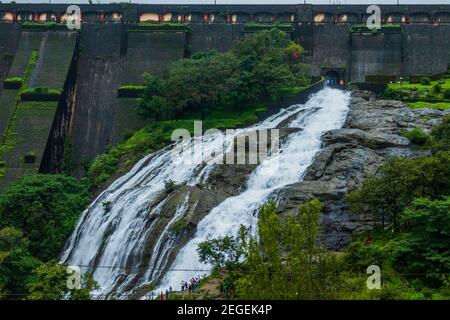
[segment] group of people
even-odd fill
[[[182,280],[181,283],[181,291],[183,292],[187,290],[190,292],[188,293],[195,293],[198,288],[201,280],[205,278],[206,278],[206,274],[202,276],[199,275],[196,277],[191,278],[189,281],[186,281]]]
[[[181,283],[181,292],[188,291],[190,292],[188,293],[194,293],[198,289],[201,280],[205,279],[207,275],[205,274],[201,276],[199,275],[190,279],[191,280],[187,281],[182,280]],[[168,300],[173,291],[172,292],[172,287],[171,287],[167,289],[166,288],[165,295],[162,290],[158,296],[159,300]],[[153,292],[152,294],[152,300],[153,298]]]

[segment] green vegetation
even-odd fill
[[[322,204],[317,200],[313,200],[299,207],[298,214],[281,219],[277,212],[276,204],[272,202],[265,205],[259,210],[258,237],[250,235],[246,229],[241,227],[239,238],[233,239],[228,237],[210,240],[200,244],[197,250],[202,262],[214,264],[215,270],[213,276],[219,274],[219,270],[227,275],[221,279],[220,288],[227,298],[246,299],[305,299],[351,299],[355,293],[359,297],[369,294],[365,288],[365,278],[349,273],[345,270],[346,266],[337,254],[328,251],[317,245],[318,225]],[[241,257],[245,258],[242,263]]]
[[[448,229],[450,225],[450,155],[449,148],[450,116],[446,116],[443,123],[433,129],[429,143],[432,147],[433,155],[414,159],[395,158],[388,162],[382,167],[381,176],[366,180],[360,189],[350,194],[347,198],[351,208],[356,213],[371,214],[381,226],[373,231],[378,240],[371,244],[356,244],[349,249],[349,257],[354,265],[360,259],[365,263],[383,265],[387,266],[396,272],[414,275],[406,280],[410,285],[418,290],[421,298],[443,298],[432,294],[434,291],[443,293],[448,292],[448,275],[450,271],[450,266],[448,262],[450,258],[450,233]],[[386,229],[390,229],[394,233],[385,233]]]
[[[143,92],[145,88],[145,86],[133,85],[126,85],[128,86],[123,86],[119,87],[118,92],[118,96],[121,97],[133,97],[135,98],[140,96]]]
[[[72,231],[79,216],[89,201],[90,196],[87,190],[87,183],[78,181],[74,178],[60,175],[44,175],[39,174],[24,177],[9,187],[5,192],[0,195],[0,287],[4,296],[0,295],[0,299],[7,298],[25,298],[30,294],[29,298],[36,299],[58,299],[70,293],[69,298],[74,299],[89,298],[88,288],[92,288],[95,284],[89,274],[85,275],[82,281],[82,289],[71,292],[65,292],[67,276],[66,268],[52,260],[58,256],[64,242]]]
[[[17,113],[21,98],[20,97],[21,92],[27,89],[28,82],[34,68],[36,64],[39,55],[39,51],[33,50],[30,56],[28,64],[24,72],[22,79],[22,84],[20,88],[16,97],[16,102],[7,128],[6,128],[2,142],[0,145],[0,161],[2,161],[1,157],[4,152],[12,148],[17,142],[17,134],[13,130],[16,121]],[[6,162],[4,165],[0,167],[0,178],[5,174],[6,170]]]
[[[188,221],[184,218],[180,218],[174,223],[171,230],[173,234],[177,236],[182,234],[189,226],[189,225]]]
[[[21,28],[24,29],[28,29],[32,30],[34,29],[39,30],[58,29],[67,30],[67,28],[66,24],[62,23],[53,22],[39,22],[29,21],[25,21],[21,23]]]
[[[408,102],[407,105],[412,108],[427,108],[444,110],[450,108],[450,102],[435,102],[437,103],[419,101],[417,102]]]
[[[321,204],[315,199],[301,206],[297,214],[279,217],[275,203],[264,204],[259,213],[258,236],[249,235],[245,228],[241,228],[240,236],[236,239],[227,237],[210,240],[200,244],[197,250],[201,261],[214,265],[213,277],[220,282],[221,291],[226,298],[250,299],[450,299],[449,275],[450,270],[450,137],[450,115],[442,123],[434,128],[426,143],[432,148],[433,155],[414,159],[393,158],[382,167],[379,175],[364,182],[361,188],[349,194],[346,198],[352,212],[371,215],[377,224],[373,229],[358,235],[344,253],[332,253],[317,245],[318,226]],[[369,290],[366,284],[368,277],[367,268],[372,265],[380,266],[382,278],[380,290]],[[421,136],[418,131],[414,135]]]
[[[366,24],[361,24],[363,25],[352,25],[350,28],[350,32],[353,33],[379,33],[391,30],[401,30],[401,25],[397,24],[383,24],[380,29],[369,29]]]
[[[190,25],[186,23],[174,22],[141,22],[137,25],[140,26],[159,27],[178,27],[182,26],[187,27]]]
[[[189,59],[184,59],[171,65],[166,75],[161,78],[146,74],[146,86],[143,97],[139,99],[138,113],[146,118],[153,118],[157,120],[179,119],[192,112],[200,112],[202,119],[216,110],[244,110],[254,104],[281,98],[288,88],[307,86],[310,82],[306,66],[301,63],[300,56],[303,52],[303,48],[291,41],[284,32],[275,30],[258,32],[252,37],[241,40],[235,44],[231,51],[227,53],[218,53],[214,51],[196,54]]]
[[[428,77],[420,77],[420,83],[403,82],[399,83],[389,83],[385,93],[387,98],[405,101],[410,108],[426,108],[441,109],[441,110],[450,108],[450,78],[443,78],[433,81]]]
[[[419,128],[415,128],[411,130],[406,130],[401,132],[401,135],[409,139],[411,143],[415,145],[422,146],[427,145],[430,141],[430,136],[424,132]]]
[[[135,25],[129,27],[128,32],[148,32],[152,30],[154,30],[160,32],[186,32],[186,33],[190,32],[189,25],[185,23],[173,22],[140,22],[139,24]]]
[[[292,31],[294,28],[294,24],[292,23],[284,23],[280,22],[270,23],[246,22],[248,23],[245,23],[246,30],[252,30],[250,31],[257,30],[276,29]]]
[[[437,126],[434,127],[431,134],[432,134],[433,140],[433,149],[436,151],[450,151],[450,115],[446,115],[448,116],[445,116],[441,124]]]
[[[296,94],[310,84],[307,68],[301,62],[302,48],[288,39],[284,33],[278,30],[272,30],[255,33],[254,37],[244,39],[237,43],[229,53],[206,52],[196,54],[190,59],[184,59],[171,65],[167,74],[160,78],[149,74],[145,76],[146,81],[142,96],[138,100],[139,106],[137,112],[151,122],[123,142],[109,149],[93,161],[88,171],[91,188],[97,188],[114,174],[124,172],[133,164],[145,155],[155,151],[171,143],[171,136],[173,131],[180,128],[187,129],[192,135],[194,127],[194,120],[203,120],[203,131],[211,128],[230,129],[246,125],[256,121],[258,113],[266,111],[265,103]],[[141,90],[136,86],[127,86],[122,89]]]
[[[21,100],[30,101],[59,101],[60,98],[62,94],[62,90],[58,89],[51,89],[44,87],[36,87],[32,88],[27,88],[23,90],[21,90],[20,95]]]
[[[89,201],[89,194],[87,190],[87,185],[74,178],[60,175],[31,175],[23,178],[9,187],[5,192],[0,195],[0,227],[12,226],[21,230],[26,238],[30,241],[30,253],[42,260],[48,260],[57,255],[64,242],[72,230],[80,214]]]
[[[40,261],[29,253],[29,243],[28,239],[24,238],[22,231],[13,227],[6,227],[0,230],[0,288],[2,288],[3,292],[0,291],[0,300],[7,298],[18,299],[26,297],[28,290],[28,285],[34,278],[32,272],[34,269],[40,265]],[[8,294],[16,294],[19,296],[13,296],[9,297]]]
[[[164,184],[165,191],[168,195],[169,194],[175,190],[177,188],[177,184],[172,180],[167,180],[165,181],[164,182],[165,186]]]
[[[23,79],[20,77],[12,77],[4,80],[4,87],[7,89],[19,89],[22,87],[23,83]]]
[[[54,260],[53,260],[41,265],[35,269],[33,273],[35,279],[30,283],[29,288],[30,295],[27,298],[31,300],[60,300],[64,299],[75,300],[89,300],[91,297],[90,291],[98,288],[98,284],[93,279],[91,273],[84,273],[81,277],[81,288],[77,289],[75,288],[69,289],[67,285],[68,274],[65,266],[58,263]]]

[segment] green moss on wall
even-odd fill
[[[4,88],[7,89],[19,89],[22,87],[23,83],[23,79],[20,77],[12,77],[4,80]]]

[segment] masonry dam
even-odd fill
[[[382,28],[374,32],[365,31],[357,26],[367,23],[367,6],[357,5],[164,5],[125,4],[80,5],[82,21],[81,30],[69,30],[65,24],[67,4],[0,4],[0,189],[25,174],[60,172],[64,158],[68,159],[80,168],[110,145],[118,143],[127,131],[141,128],[143,124],[135,112],[135,97],[120,94],[119,87],[143,84],[143,72],[162,74],[170,63],[201,51],[211,50],[226,51],[236,39],[256,31],[276,27],[284,31],[305,48],[305,60],[311,67],[313,76],[328,76],[342,84],[353,82],[364,82],[367,76],[380,74],[407,77],[415,75],[433,75],[446,71],[450,60],[450,5],[381,5]],[[46,87],[51,94],[19,94],[23,89]]]

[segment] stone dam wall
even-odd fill
[[[0,189],[24,174],[39,172],[56,172],[60,170],[66,142],[70,141],[72,162],[80,169],[108,146],[120,142],[127,131],[141,128],[144,124],[135,112],[135,98],[118,97],[119,86],[142,85],[144,72],[162,74],[172,62],[202,51],[214,49],[223,52],[229,49],[235,40],[259,30],[272,28],[274,24],[305,48],[305,61],[311,65],[313,76],[323,76],[332,71],[345,83],[363,81],[367,75],[386,74],[407,77],[413,75],[431,75],[446,71],[450,60],[450,5],[420,5],[381,6],[383,29],[379,32],[354,31],[353,27],[365,23],[367,17],[366,6],[354,5],[214,5],[80,5],[83,23],[80,31],[69,31],[64,24],[67,6],[60,4],[0,4],[0,133],[2,149],[0,159]],[[4,88],[3,81],[8,78],[24,77],[29,67],[30,57],[35,50],[40,54],[25,84],[27,88],[45,87],[62,91],[60,97],[51,101],[22,101],[18,98],[19,88]],[[44,22],[57,22],[54,26],[45,26]],[[6,167],[3,177],[1,166]]]

